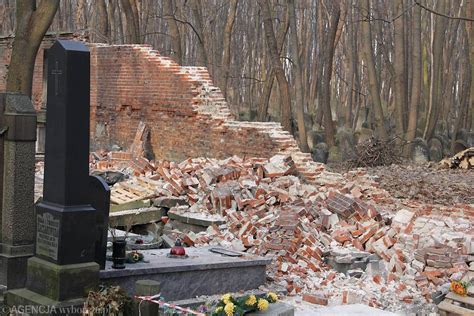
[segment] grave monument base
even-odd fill
[[[27,263],[28,259],[34,255],[33,250],[33,246],[19,246],[7,247],[10,249],[6,250],[0,243],[0,247],[4,249],[2,253],[0,253],[0,267],[5,270],[0,275],[0,284],[4,285],[8,288],[12,289],[24,287],[26,281],[26,277],[25,272],[27,267]]]
[[[85,299],[83,298],[79,298],[62,301],[56,301],[27,289],[23,288],[21,289],[11,290],[6,293],[6,301],[10,311],[16,311],[20,313],[25,313],[29,315],[42,316],[50,315],[59,316],[73,316],[82,314],[83,306]]]
[[[83,304],[89,290],[93,290],[98,283],[99,273],[99,264],[94,262],[64,265],[58,265],[36,257],[28,259],[27,276],[27,287],[22,289],[7,291],[6,296],[6,305],[11,309],[30,308],[31,315],[42,315],[47,308],[49,312],[44,315],[63,315],[63,313],[54,313],[55,309],[69,312],[64,315],[75,315],[75,313],[70,313],[74,308]],[[40,306],[46,306],[41,309]]]

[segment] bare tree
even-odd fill
[[[257,0],[261,9],[264,25],[265,35],[269,53],[271,59],[272,65],[279,87],[281,106],[281,122],[285,130],[292,132],[291,123],[291,104],[289,88],[288,84],[278,51],[277,41],[274,32],[269,0]]]
[[[28,1],[17,1],[16,14],[16,24],[15,37],[13,44],[12,55],[6,81],[6,90],[12,92],[19,92],[27,95],[31,97],[34,66],[37,53],[42,40],[53,19],[59,5],[59,0],[44,0],[40,2],[38,8],[35,0]]]
[[[300,147],[303,152],[309,152],[309,147],[308,147],[305,123],[304,118],[304,104],[303,102],[304,88],[302,80],[302,75],[300,57],[299,55],[300,51],[297,27],[296,20],[296,12],[294,0],[288,0],[288,7],[289,17],[291,29],[291,44],[293,47],[293,58],[295,73],[294,77],[295,79],[295,97],[296,105],[295,110],[297,118],[298,132],[298,136]]]
[[[110,36],[109,29],[109,24],[107,10],[107,6],[105,0],[97,0],[99,1],[95,1],[98,17],[97,30],[99,36],[99,40],[102,41],[109,41]]]
[[[387,133],[384,126],[384,116],[380,96],[379,84],[377,80],[372,44],[372,35],[370,25],[367,20],[362,23],[362,40],[364,59],[367,68],[369,83],[369,92],[370,98],[373,104],[373,108],[375,119],[375,128],[378,137],[379,137],[383,140],[387,139]],[[370,17],[370,0],[362,0],[361,5],[361,12],[368,17]]]
[[[414,140],[416,136],[418,117],[418,111],[421,97],[422,81],[422,59],[421,36],[421,7],[415,7],[413,12],[412,37],[412,41],[413,45],[412,50],[412,66],[413,72],[410,105],[406,138],[409,143]]]
[[[394,6],[393,12],[397,17],[393,23],[394,27],[394,80],[395,92],[394,96],[395,106],[395,122],[397,134],[403,137],[405,129],[405,121],[404,119],[405,113],[404,109],[407,108],[406,101],[407,92],[405,88],[406,87],[405,64],[406,59],[405,54],[405,45],[404,40],[405,34],[404,25],[404,21],[401,16],[403,9],[403,0],[395,0],[391,2]]]
[[[137,4],[136,0],[121,0],[121,3],[125,18],[126,24],[126,34],[125,43],[141,43],[142,41],[140,32],[140,28],[138,10]]]
[[[331,81],[333,68],[333,64],[336,40],[336,35],[338,27],[341,11],[339,2],[330,0],[328,4],[330,7],[330,12],[328,8],[328,14],[330,18],[328,33],[328,45],[326,48],[324,58],[325,66],[322,79],[321,77],[321,97],[322,109],[324,116],[324,126],[326,137],[326,141],[329,146],[335,145],[335,127],[333,123],[331,105]]]
[[[173,4],[173,0],[164,0],[163,5],[164,17],[167,22],[168,27],[171,38],[172,50],[172,55],[177,63],[182,64],[183,62],[183,55],[181,45],[181,38],[175,15],[175,8]]]
[[[426,139],[431,139],[433,136],[437,121],[439,116],[442,84],[441,86],[443,63],[443,44],[445,37],[445,33],[447,18],[440,16],[436,16],[435,21],[435,29],[433,39],[433,50],[432,57],[433,55],[431,78],[429,105],[429,109],[427,115],[427,120],[424,131],[423,136]],[[437,1],[436,11],[441,12],[446,12],[447,1]]]
[[[269,101],[270,97],[273,87],[275,77],[275,73],[270,62],[270,69],[267,74],[266,80],[265,80],[261,96],[259,102],[258,112],[257,119],[260,121],[266,121],[269,105]],[[283,49],[285,43],[285,39],[288,32],[289,26],[289,18],[288,9],[286,8],[285,19],[280,24],[277,35],[278,55],[280,55]]]
[[[227,87],[229,75],[230,62],[231,58],[231,44],[232,32],[236,16],[238,0],[231,0],[229,4],[229,13],[225,24],[223,46],[222,69],[222,91],[225,98],[227,95]]]

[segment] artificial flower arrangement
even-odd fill
[[[144,255],[141,253],[137,251],[132,251],[128,253],[127,252],[126,259],[126,263],[136,263],[142,261],[144,261]]]
[[[451,283],[450,290],[456,294],[463,296],[466,296],[467,294],[467,290],[469,286],[469,283],[464,281],[454,280]]]
[[[237,299],[228,294],[223,295],[214,308],[211,315],[214,316],[241,316],[251,312],[258,311],[263,311],[268,309],[270,303],[278,302],[278,295],[272,292],[270,292],[263,296],[247,295]]]

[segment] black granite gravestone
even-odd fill
[[[98,284],[99,264],[95,262],[96,258],[95,253],[97,241],[104,238],[98,231],[98,213],[92,204],[101,208],[101,212],[108,211],[108,186],[89,178],[89,140],[90,60],[88,48],[82,42],[58,40],[48,51],[47,123],[46,128],[44,185],[43,200],[36,205],[36,255],[28,260],[27,283],[26,289],[14,290],[7,293],[7,304],[11,306],[18,305],[80,306],[87,291]],[[102,215],[99,222],[104,223]]]
[[[96,221],[97,237],[95,247],[95,261],[99,264],[101,269],[105,269],[108,228],[109,221],[110,199],[110,188],[103,178],[98,176],[89,176],[90,186],[90,192],[91,204],[96,210]]]
[[[95,230],[96,214],[89,197],[89,101],[90,89],[89,52],[86,46],[80,42],[68,41],[57,41],[51,48],[48,53],[49,62],[48,81],[55,84],[48,84],[47,125],[46,133],[44,186],[43,199],[37,206],[37,224],[36,255],[41,258],[57,264],[68,264],[94,261]]]

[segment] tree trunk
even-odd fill
[[[404,33],[404,28],[403,19],[400,17],[394,21],[394,69],[395,72],[394,77],[395,92],[394,96],[395,110],[395,120],[396,132],[399,137],[403,138],[405,129],[404,114],[405,116],[404,109],[406,106],[406,96],[407,92],[405,88],[406,83],[405,80],[405,56]],[[394,4],[394,8],[393,12],[396,17],[402,13],[403,9],[403,0],[396,0],[392,2]]]
[[[125,16],[126,30],[127,35],[124,42],[133,44],[134,43],[138,44],[141,43],[140,30],[138,12],[138,10],[136,6],[136,2],[133,0],[121,0],[122,8]]]
[[[164,0],[163,5],[164,17],[167,23],[168,28],[171,38],[172,54],[171,54],[176,62],[181,65],[183,64],[183,57],[181,43],[181,38],[178,26],[175,18],[173,0]]]
[[[227,97],[227,85],[228,81],[230,64],[231,56],[231,44],[232,32],[237,11],[238,0],[231,0],[230,3],[229,13],[226,20],[224,31],[223,49],[222,66],[222,90],[224,97]]]
[[[384,125],[384,116],[380,96],[379,84],[377,78],[374,60],[372,44],[372,38],[370,24],[369,22],[362,22],[362,35],[361,39],[363,48],[364,60],[367,67],[368,77],[369,93],[373,106],[375,120],[374,122],[377,135],[380,139],[385,140],[388,138]],[[362,6],[362,12],[366,13],[370,15],[370,4],[369,0],[362,0],[361,4]]]
[[[108,19],[107,8],[105,1],[106,0],[99,0],[95,2],[97,10],[98,17],[97,26],[97,31],[99,34],[99,40],[102,42],[109,42],[110,40],[109,25]]]
[[[442,84],[441,86],[443,67],[443,45],[445,37],[445,31],[447,22],[447,18],[439,16],[436,16],[435,21],[435,28],[433,42],[433,59],[432,66],[431,87],[429,105],[427,116],[427,122],[423,134],[423,138],[427,140],[431,139],[433,137],[436,125],[438,120],[440,107],[441,94]],[[446,12],[447,1],[437,1],[436,12]]]
[[[204,26],[202,17],[201,6],[202,8],[201,0],[191,0],[191,6],[194,17],[196,21],[195,30],[197,34],[198,38],[197,46],[198,48],[198,56],[196,62],[197,65],[203,65],[208,67],[209,73],[212,74],[210,67],[207,50],[207,46],[206,41],[204,34]]]
[[[295,74],[294,76],[295,80],[295,89],[296,111],[298,130],[298,135],[301,151],[305,152],[309,152],[309,147],[308,147],[305,123],[304,118],[304,102],[303,104],[304,87],[302,81],[301,63],[299,53],[299,44],[296,20],[296,13],[294,0],[288,0],[288,7],[289,17],[291,29],[291,40],[293,55]]]
[[[412,52],[412,63],[413,67],[412,69],[413,73],[412,78],[411,94],[408,124],[406,134],[406,141],[411,142],[416,138],[418,115],[418,111],[420,100],[422,85],[422,61],[421,38],[421,7],[415,6],[413,9],[412,43],[413,43]],[[407,146],[407,148],[411,148],[411,146]]]
[[[455,122],[453,134],[451,140],[451,151],[454,151],[454,149],[456,138],[458,132],[461,127],[463,121],[469,112],[468,110],[470,106],[472,111],[472,103],[470,103],[470,99],[472,102],[472,81],[473,79],[472,74],[472,70],[473,66],[470,62],[470,50],[472,50],[472,41],[468,34],[467,22],[464,31],[466,35],[466,43],[463,51],[464,53],[463,63],[460,64],[463,65],[465,76],[462,85],[459,110],[458,115]]]
[[[292,132],[291,123],[291,103],[288,84],[280,58],[278,50],[277,42],[274,31],[273,26],[269,0],[257,0],[261,9],[264,25],[265,35],[273,69],[279,86],[281,106],[281,121],[283,128],[291,133]]]
[[[36,9],[36,1],[17,1],[16,14],[16,28],[9,68],[6,81],[6,91],[11,92],[18,92],[27,95],[31,97],[32,91],[33,74],[36,56],[42,40],[52,21],[59,5],[59,0],[42,0]]]
[[[109,30],[110,35],[109,37],[110,43],[115,43],[116,37],[117,27],[117,23],[115,17],[115,4],[113,0],[108,0],[107,11],[108,20],[110,24],[110,32]]]
[[[331,103],[331,83],[335,45],[336,34],[340,16],[340,3],[330,1],[332,8],[330,15],[330,20],[328,34],[328,45],[325,51],[324,61],[326,64],[325,70],[322,77],[321,98],[322,108],[324,116],[323,120],[326,137],[326,141],[329,147],[334,146],[335,144],[335,127],[332,120]]]
[[[267,121],[267,115],[269,104],[270,97],[273,87],[275,76],[273,69],[270,63],[270,68],[267,75],[266,81],[264,82],[264,86],[261,98],[260,98],[257,116],[258,121]],[[285,15],[285,19],[280,25],[277,36],[278,54],[280,54],[283,49],[287,32],[289,28],[289,22],[288,9]]]

